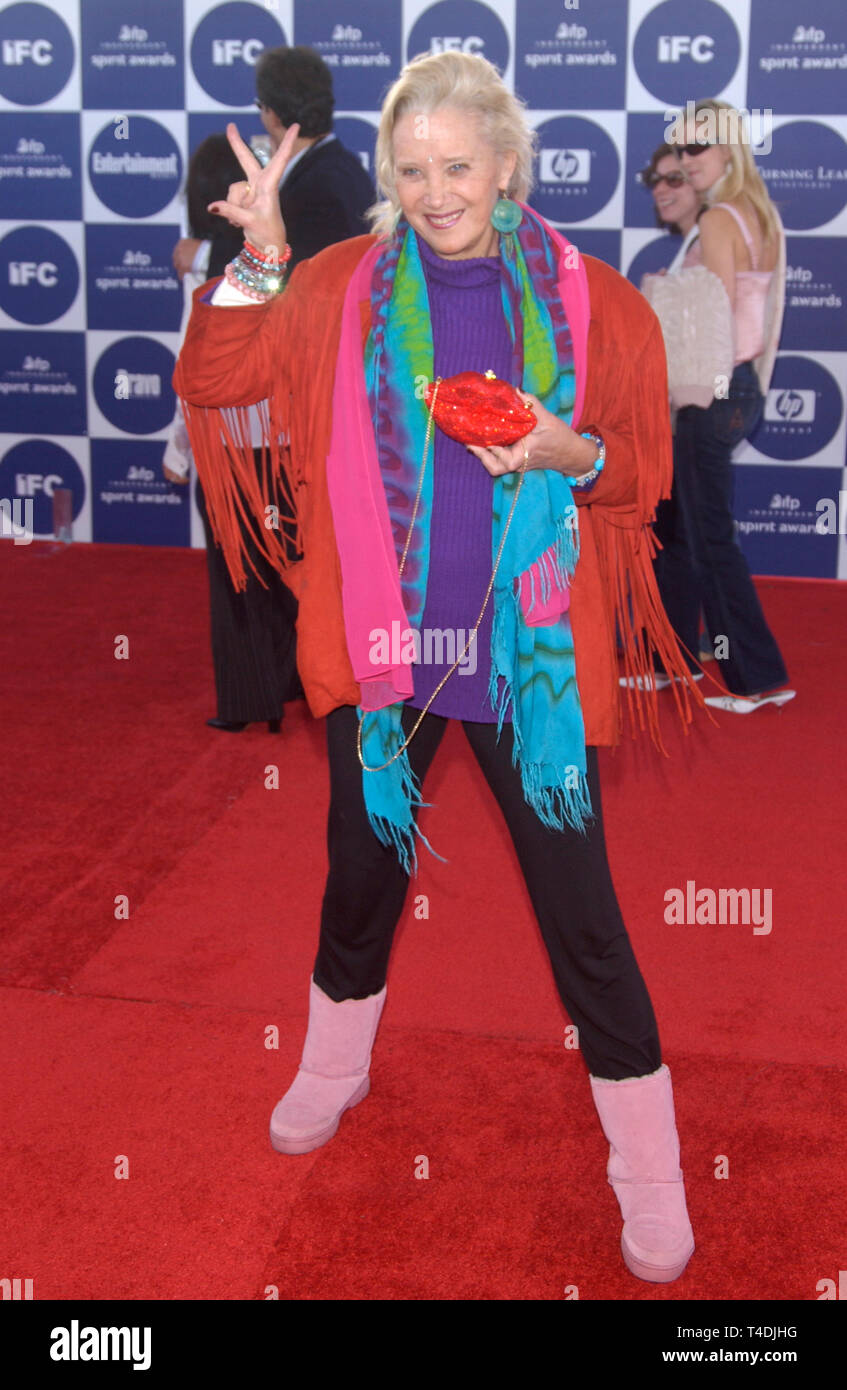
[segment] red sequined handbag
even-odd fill
[[[469,445],[488,447],[493,445],[507,446],[515,443],[536,428],[537,420],[531,408],[523,403],[516,389],[490,372],[464,372],[426,385],[425,400],[438,426],[450,437]]]

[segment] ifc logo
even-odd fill
[[[682,106],[687,100],[710,96],[723,90],[736,71],[740,57],[740,38],[737,27],[727,10],[712,0],[666,0],[646,16],[637,32],[633,46],[633,61],[638,76],[645,89],[656,98]]]
[[[74,519],[80,514],[85,498],[85,482],[79,465],[69,452],[57,444],[41,439],[28,439],[12,447],[0,463],[0,497],[11,499],[31,499],[33,506],[33,530],[36,535],[49,536],[53,534],[53,494],[58,487],[70,489],[72,496],[72,512]]]
[[[212,9],[198,24],[191,42],[191,65],[198,83],[212,97],[229,108],[251,106],[255,96],[255,65],[263,49],[284,46],[288,43],[285,34],[278,22],[265,8],[238,0]]]
[[[420,16],[410,31],[407,47],[407,60],[425,53],[433,54],[454,51],[484,56],[502,73],[506,71],[510,56],[510,46],[506,29],[499,18],[490,7],[475,0],[440,0]]]
[[[9,101],[24,106],[34,106],[49,101],[60,93],[67,83],[73,68],[75,53],[73,39],[64,21],[44,5],[33,3],[18,3],[0,11],[0,94]]]
[[[66,241],[51,230],[42,226],[15,227],[0,243],[0,308],[13,319],[25,324],[46,324],[61,318],[74,303],[80,284],[79,268],[73,251]]]

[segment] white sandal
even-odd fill
[[[670,677],[663,673],[657,672],[650,676],[619,677],[619,685],[624,688],[636,689],[649,691],[654,688],[659,691],[669,688],[673,682]],[[694,681],[700,681],[703,677],[704,673],[691,672],[690,675]],[[678,683],[683,683],[683,679],[675,676],[674,680]]]
[[[713,708],[741,714],[747,714],[766,704],[774,704],[779,708],[797,695],[795,690],[782,690],[770,694],[762,695],[758,700],[746,697],[727,695],[714,697],[705,697],[705,704]]]

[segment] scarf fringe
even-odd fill
[[[555,557],[557,569],[557,579],[560,588],[564,588],[574,575],[580,554],[580,539],[578,519],[578,510],[574,502],[570,508],[557,518],[556,527]],[[559,579],[559,575],[564,575],[564,580]]]
[[[413,819],[408,826],[401,826],[385,815],[369,814],[369,822],[376,836],[385,847],[396,851],[400,864],[408,877],[417,876],[418,864],[415,839],[419,839],[433,857],[444,863],[450,862],[435,851],[426,837],[420,830]]]
[[[368,804],[368,779],[373,775],[363,771],[366,808],[370,825],[380,843],[396,852],[404,871],[408,876],[417,875],[418,867],[416,841],[420,840],[432,856],[442,862],[449,862],[434,850],[426,837],[419,828],[414,816],[414,811],[432,805],[423,800],[419,781],[409,763],[408,755],[405,751],[397,760],[400,778],[400,790],[404,799],[407,815],[403,821],[394,820],[386,813],[374,811]]]
[[[574,765],[556,767],[556,784],[550,787],[542,783],[542,767],[538,764],[521,763],[520,769],[524,798],[545,826],[552,830],[563,830],[566,824],[585,836],[590,821],[594,819],[586,774]]]
[[[490,704],[497,717],[497,740],[501,736],[503,725],[510,708],[514,706],[512,686],[498,666],[496,655],[503,648],[506,604],[495,604],[492,622],[491,653],[488,697]],[[515,621],[520,621],[520,598],[519,591],[513,584],[511,592],[511,598],[515,611]],[[516,730],[515,735],[515,753],[517,749],[519,736]]]
[[[569,826],[585,835],[588,824],[594,817],[586,773],[573,764],[555,766],[555,781],[551,786],[542,782],[544,764],[523,762],[524,739],[513,711],[512,727],[513,732],[512,765],[519,768],[524,799],[547,828],[560,831]],[[515,710],[512,686],[505,675],[497,669],[492,655],[489,698],[498,718],[497,727],[498,741],[510,706]],[[504,605],[495,609],[492,654],[498,649],[503,636],[506,609]],[[515,620],[519,624],[522,619],[519,590],[515,589],[512,596]]]

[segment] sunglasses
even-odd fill
[[[701,142],[689,143],[678,147],[680,153],[684,153],[692,157],[696,157],[703,153],[707,149],[713,147],[714,142]]]
[[[672,188],[677,188],[687,182],[687,177],[683,171],[673,171],[666,174],[653,173],[645,179],[646,186],[651,190],[655,189],[665,182]]]

